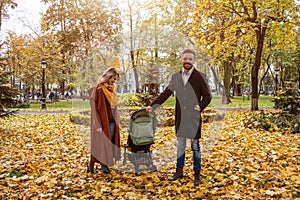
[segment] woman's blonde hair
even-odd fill
[[[118,72],[115,68],[111,67],[105,70],[105,71],[100,77],[98,81],[98,84],[104,83],[108,83],[109,79],[115,76],[116,74],[119,77],[120,76]]]

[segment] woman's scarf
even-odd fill
[[[116,93],[114,91],[115,86],[114,85],[110,85],[106,83],[101,83],[100,86],[106,98],[107,99],[111,106],[111,108],[113,108],[117,107],[118,103],[118,97]]]

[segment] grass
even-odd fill
[[[232,103],[228,104],[229,105],[222,104],[222,96],[213,96],[212,102],[211,102],[210,106],[212,107],[231,108],[251,108],[251,104],[252,100],[251,99],[251,95],[248,100],[248,96],[235,96],[232,98],[231,99]],[[260,95],[259,97],[258,104],[259,108],[273,108],[274,106],[274,102],[272,102],[273,96],[264,95]]]
[[[72,109],[73,100],[65,101],[67,100],[62,100],[58,102],[53,102],[47,101],[46,104],[46,109],[50,111],[67,111],[71,109]],[[30,107],[28,108],[18,108],[18,110],[25,111],[37,111],[41,110],[41,102],[39,101],[30,101]]]
[[[46,106],[48,111],[67,111],[86,110],[90,108],[89,102],[88,100],[76,99],[69,99],[69,101],[63,100],[62,100],[58,102],[47,102]],[[223,104],[222,103],[222,96],[213,96],[212,101],[209,106],[209,107],[228,108],[251,108],[251,97],[243,96],[236,96],[231,99],[232,103],[227,105]],[[260,95],[259,100],[259,108],[273,108],[274,106],[274,102],[272,102],[273,96],[270,96]],[[37,101],[32,101],[29,108],[21,108],[18,110],[27,111],[37,111],[41,110],[41,103]],[[163,105],[167,107],[171,107],[175,106],[175,97],[170,97]],[[119,104],[124,106],[124,101],[131,95],[126,94],[118,95],[120,96],[119,100],[123,102]]]
[[[232,103],[228,104],[229,105],[223,104],[222,103],[222,96],[218,95],[214,95],[210,104],[209,107],[226,108],[251,108],[251,97],[250,95],[249,100],[247,96],[236,96],[232,98],[231,99]],[[259,108],[273,108],[274,106],[274,102],[272,102],[273,96],[260,95],[259,100]],[[175,99],[174,97],[170,97],[164,104],[166,106],[174,106],[175,104]]]

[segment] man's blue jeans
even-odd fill
[[[194,170],[195,171],[200,171],[201,167],[201,153],[200,148],[199,139],[191,139],[191,148],[193,152]],[[186,142],[187,138],[185,138],[177,137],[178,144],[177,149],[177,162],[176,167],[179,168],[183,168],[184,166],[185,154],[186,146]]]

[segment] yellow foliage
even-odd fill
[[[113,67],[119,69],[120,67],[120,61],[118,57],[114,57],[112,63],[111,62],[111,67]]]
[[[299,194],[300,180],[299,169],[300,151],[300,134],[295,134],[250,130],[240,125],[240,119],[243,119],[247,112],[238,111],[234,112],[227,111],[224,123],[211,122],[203,125],[203,136],[201,140],[202,162],[201,178],[203,183],[197,188],[193,188],[193,167],[192,152],[188,144],[184,174],[184,178],[173,182],[166,180],[175,170],[176,154],[176,139],[173,127],[158,127],[156,135],[156,141],[152,148],[154,161],[158,167],[158,172],[152,172],[146,171],[136,175],[125,170],[123,164],[118,162],[111,170],[111,174],[105,174],[96,167],[95,174],[86,174],[86,165],[89,158],[89,135],[89,127],[79,127],[69,122],[68,115],[18,115],[8,118],[0,119],[0,199],[53,199],[57,198],[84,199],[96,198],[107,199],[191,199],[195,198],[210,199],[288,199],[296,198]],[[126,144],[127,136],[126,130],[121,130],[121,141],[122,145]],[[210,142],[214,148],[207,149]],[[134,168],[131,164],[124,166]]]

